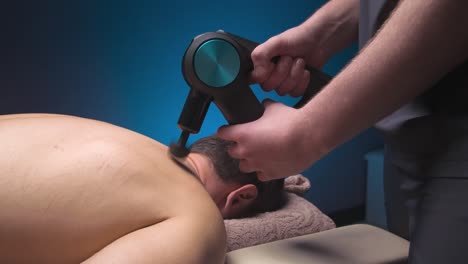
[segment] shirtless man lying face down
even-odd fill
[[[38,114],[0,116],[0,263],[138,263],[199,264],[223,263],[225,251],[225,232],[222,217],[237,217],[252,211],[272,210],[280,205],[282,182],[261,183],[257,181],[255,175],[246,175],[238,172],[237,161],[230,159],[225,150],[227,143],[215,137],[205,138],[194,144],[192,151],[186,158],[176,162],[168,154],[167,147],[143,135],[103,122],[69,116]]]

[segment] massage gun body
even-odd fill
[[[194,38],[183,57],[182,68],[183,76],[191,89],[188,95],[178,122],[179,127],[183,130],[177,144],[171,144],[170,148],[171,154],[177,157],[185,157],[188,153],[186,146],[189,135],[199,132],[211,102],[215,103],[229,124],[237,124],[251,122],[263,116],[264,108],[249,86],[249,74],[253,69],[253,64],[251,58],[251,53],[258,43],[222,31],[203,33]],[[311,73],[311,80],[308,88],[302,98],[294,107],[299,107],[303,105],[324,86],[328,83],[330,76],[311,68],[307,68]]]

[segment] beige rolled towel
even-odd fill
[[[311,186],[309,179],[305,177],[299,174],[297,175],[290,176],[285,179],[284,186],[284,191],[296,194],[300,196],[304,196],[310,188]]]

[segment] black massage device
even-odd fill
[[[259,44],[221,30],[202,34],[194,38],[185,53],[182,62],[182,70],[184,78],[191,88],[178,121],[178,125],[182,131],[179,141],[170,145],[170,153],[176,157],[186,157],[189,152],[186,146],[189,135],[198,133],[203,122],[211,101],[215,103],[229,124],[239,124],[253,121],[263,116],[264,108],[249,86],[249,74],[253,69],[253,64],[251,58],[251,52]],[[326,74],[311,67],[307,67],[311,77],[308,88],[302,98],[294,107],[298,108],[302,106],[324,86],[332,79]]]

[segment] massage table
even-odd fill
[[[406,263],[409,247],[409,242],[380,228],[365,224],[355,224],[297,237],[285,239],[232,251],[227,254],[226,264],[324,264],[395,264]]]

